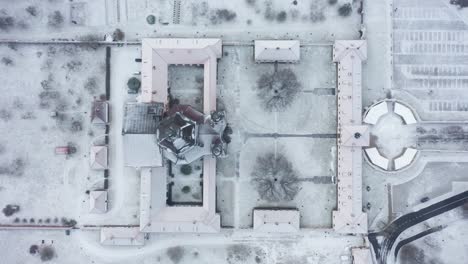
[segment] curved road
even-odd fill
[[[395,242],[399,235],[407,229],[426,220],[451,210],[462,205],[468,201],[468,191],[466,191],[441,201],[428,206],[418,211],[407,214],[395,220],[382,231],[371,233],[368,236],[373,247],[376,258],[379,264],[386,264],[388,254],[392,249]],[[383,237],[383,241],[379,243],[376,237]]]

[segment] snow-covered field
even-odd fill
[[[249,234],[239,233],[235,235],[224,232],[220,234],[206,235],[202,239],[197,235],[152,235],[143,247],[111,247],[101,246],[98,241],[98,232],[82,231],[73,231],[69,236],[60,231],[18,231],[0,231],[2,254],[3,260],[8,259],[8,264],[31,263],[42,263],[39,254],[32,254],[28,253],[32,245],[36,245],[40,248],[47,247],[52,248],[55,258],[45,263],[68,263],[72,264],[91,263],[101,264],[108,263],[120,264],[127,263],[178,263],[182,264],[195,263],[207,264],[214,263],[226,263],[233,264],[250,263],[282,263],[286,264],[299,263],[319,263],[342,264],[340,257],[345,256],[350,257],[350,248],[362,245],[362,239],[354,236],[335,236],[323,231],[306,231],[299,236],[291,235],[286,237],[272,236],[253,237]]]
[[[0,64],[2,89],[1,104],[1,137],[0,144],[2,148],[0,192],[1,208],[7,204],[18,204],[21,208],[20,212],[12,218],[5,218],[3,213],[0,217],[2,223],[12,223],[15,217],[37,222],[58,217],[75,218],[79,216],[85,199],[85,192],[91,188],[102,187],[102,174],[89,171],[88,155],[89,147],[95,136],[103,133],[103,129],[91,126],[90,119],[91,102],[104,93],[104,70],[105,54],[103,48],[77,46],[41,45],[37,46],[23,45],[0,45],[0,57],[12,60],[9,64]],[[55,154],[55,147],[68,145],[76,146],[77,152],[68,156]],[[55,111],[57,116],[51,117]]]
[[[340,16],[337,11],[342,5],[353,2],[349,0],[339,0],[333,5],[326,0],[276,1],[271,0],[203,1],[126,0],[69,1],[63,0],[50,0],[46,1],[34,0],[11,1],[1,0],[1,17],[13,17],[12,23],[8,23],[2,31],[4,38],[33,40],[54,38],[59,39],[102,39],[105,34],[111,33],[117,28],[123,29],[127,40],[137,40],[143,37],[165,36],[188,37],[223,37],[223,39],[237,41],[264,38],[300,38],[305,41],[325,42],[337,39],[353,39],[359,37],[360,16],[356,11],[359,7],[358,1],[354,5],[353,12],[347,17]],[[146,18],[150,15],[154,16],[155,24],[148,24]],[[271,26],[275,26],[275,31],[265,30]]]
[[[253,47],[224,47],[224,55],[219,64],[219,107],[226,109],[228,118],[234,130],[233,142],[229,147],[229,157],[220,161],[218,183],[218,189],[227,190],[218,193],[218,205],[224,225],[250,229],[252,225],[252,210],[256,207],[270,207],[277,206],[298,208],[301,212],[301,227],[331,227],[331,213],[336,203],[336,187],[331,184],[319,184],[304,180],[300,182],[300,190],[294,200],[272,203],[260,198],[252,179],[252,171],[257,158],[268,153],[281,153],[292,163],[292,167],[296,170],[299,178],[305,179],[317,176],[334,176],[335,164],[335,150],[336,140],[332,138],[315,138],[314,134],[335,134],[336,110],[335,96],[316,94],[317,88],[335,88],[335,67],[331,60],[331,46],[314,46],[301,48],[301,61],[297,64],[276,64],[271,63],[257,64],[253,61]],[[301,86],[301,90],[290,106],[283,110],[270,112],[263,107],[261,99],[257,95],[257,82],[261,75],[288,68],[294,72]],[[316,202],[311,204],[311,199]]]

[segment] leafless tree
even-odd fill
[[[48,15],[48,24],[50,27],[54,27],[57,28],[62,26],[64,21],[64,18],[61,12],[57,10],[52,13]]]
[[[257,95],[263,102],[264,108],[268,111],[279,111],[284,109],[291,105],[299,91],[301,90],[301,86],[297,79],[296,74],[292,70],[288,69],[282,69],[284,70],[279,70],[272,73],[266,73],[260,76],[260,77],[257,81]]]
[[[319,1],[314,1],[311,3],[310,10],[310,20],[313,22],[320,22],[325,20],[324,9],[325,8],[323,4],[318,2]]]
[[[2,64],[4,64],[6,66],[10,66],[14,65],[13,60],[9,57],[3,57],[1,60]]]
[[[217,10],[212,10],[211,13],[210,20],[212,24],[220,24],[224,22],[229,22],[234,20],[237,16],[237,15],[234,11],[226,9],[215,9]]]
[[[97,78],[93,76],[88,78],[87,78],[84,84],[84,88],[92,95],[96,94],[99,89],[99,84],[98,86]]]
[[[35,17],[39,14],[38,13],[36,6],[29,6],[25,8],[26,12],[30,15],[34,17]]]
[[[246,245],[239,244],[237,245],[231,245],[227,247],[227,259],[228,263],[244,263],[248,261],[252,254],[252,251],[250,247]]]
[[[276,154],[271,152],[257,158],[256,163],[251,174],[253,183],[255,185],[260,197],[265,200],[272,202],[289,201],[294,199],[299,190],[299,181],[295,171],[294,170],[291,163],[281,154]]]

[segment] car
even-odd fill
[[[425,203],[425,202],[429,201],[430,198],[426,196],[427,197],[423,197],[420,201],[421,203]]]

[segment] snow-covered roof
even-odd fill
[[[90,207],[90,213],[105,213],[107,212],[108,204],[107,195],[107,191],[91,191],[89,195]]]
[[[344,126],[342,127],[339,140],[340,140],[342,145],[345,146],[367,146],[369,145],[370,137],[369,127],[365,125],[362,125],[358,126]]]
[[[138,101],[143,103],[158,102],[166,104],[168,99],[168,65],[172,64],[191,65],[204,65],[204,113],[208,112],[216,109],[216,84],[217,58],[222,57],[222,41],[219,39],[188,39],[174,38],[170,39],[158,38],[147,38],[142,40],[142,82],[141,93],[138,98]]]
[[[373,147],[375,148],[366,148],[365,151],[367,156],[371,162],[373,164],[385,170],[388,170],[389,168],[389,160],[380,154],[380,153],[377,148]]]
[[[262,209],[254,209],[253,216],[253,229],[258,232],[286,233],[293,232],[298,232],[300,228],[300,212],[296,209],[278,209],[274,210]]]
[[[162,166],[162,158],[161,153],[156,141],[156,134],[125,134],[123,137],[123,144],[124,162],[125,166],[138,168],[147,167],[158,167]]]
[[[101,237],[100,241],[102,245],[125,246],[139,246],[144,245],[144,233],[140,232],[139,227],[105,227],[101,229]]]
[[[387,103],[386,101],[382,101],[370,107],[366,114],[365,113],[364,122],[366,123],[375,125],[382,116],[388,113],[388,108]]]
[[[407,166],[412,163],[418,151],[416,149],[412,148],[406,148],[401,156],[400,156],[394,160],[395,168],[395,170],[398,170]]]
[[[92,105],[91,118],[91,122],[94,124],[104,124],[108,123],[109,120],[108,115],[108,109],[109,107],[108,102],[102,101],[94,101]]]
[[[362,100],[361,96],[362,84],[362,61],[366,59],[367,55],[366,41],[362,40],[355,40],[351,41],[336,41],[333,50],[333,61],[337,62],[338,87],[337,88],[338,117],[337,132],[340,136],[338,141],[337,152],[338,167],[337,168],[337,188],[338,192],[337,196],[337,210],[333,212],[333,227],[336,232],[343,233],[367,233],[367,214],[362,212],[362,147],[369,145],[369,134],[367,126],[362,125]]]
[[[406,124],[412,124],[417,123],[416,117],[411,109],[405,105],[395,101],[394,112],[400,116],[401,116],[405,123]]]
[[[142,39],[142,91],[138,98],[139,103],[145,103],[158,102],[167,105],[168,69],[169,64],[197,65],[204,64],[203,113],[209,115],[216,110],[217,61],[222,55],[222,41],[218,39]],[[182,206],[170,207],[166,205],[166,181],[167,173],[163,167],[145,168],[141,170],[140,222],[140,229],[145,232],[220,232],[220,218],[216,211],[216,158],[212,156],[203,156],[203,203],[201,207]]]
[[[349,54],[351,57],[356,56],[359,61],[365,61],[367,58],[367,42],[364,40],[336,40],[333,49],[333,61],[335,62],[339,62],[343,61],[343,58],[347,57]]]
[[[299,40],[255,40],[255,61],[258,62],[298,62],[300,59],[300,44]]]
[[[216,195],[215,190],[216,186],[216,158],[207,155],[203,160],[203,202],[202,206],[169,206],[166,204],[167,180],[167,173],[165,167],[151,168],[143,168],[141,171],[140,218],[140,227],[143,232],[166,232],[211,233],[220,231],[220,216],[216,212]]]
[[[93,146],[91,147],[90,156],[90,160],[91,168],[95,170],[104,170],[108,168],[108,151],[107,146]]]

